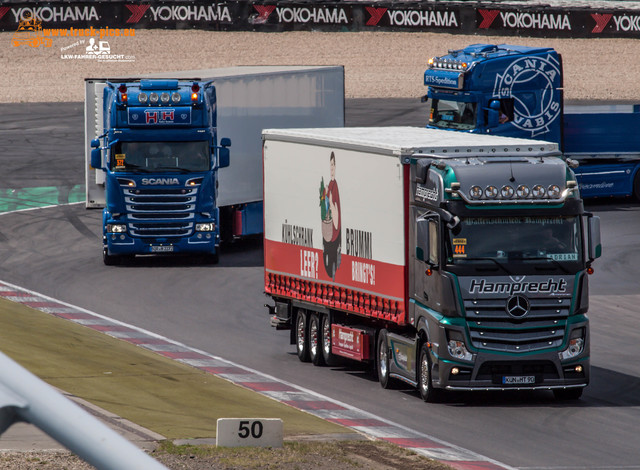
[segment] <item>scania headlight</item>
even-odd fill
[[[196,224],[196,231],[201,232],[210,232],[215,231],[216,226],[214,222],[210,222],[208,223],[200,223]]]
[[[107,232],[110,233],[125,233],[126,231],[126,225],[124,224],[107,224]]]
[[[457,331],[449,330],[447,331],[448,341],[447,345],[450,356],[458,360],[471,361],[473,357],[466,347],[461,333]]]
[[[585,343],[584,336],[584,328],[578,328],[572,332],[567,349],[559,353],[559,359],[564,360],[570,359],[577,356],[583,352]]]

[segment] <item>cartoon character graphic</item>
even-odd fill
[[[41,22],[40,20],[30,14],[25,14],[23,18],[19,23],[19,27],[13,36],[12,41],[13,46],[17,47],[23,44],[28,45],[31,47],[38,47],[42,44],[46,47],[52,47],[52,41],[50,37],[45,37]]]
[[[341,222],[340,199],[338,185],[335,178],[336,168],[336,160],[334,152],[331,152],[330,159],[330,181],[325,189],[324,178],[322,178],[320,188],[320,202],[323,240],[323,256],[324,266],[328,276],[335,280],[335,274],[340,265],[341,257]]]

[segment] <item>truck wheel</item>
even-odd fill
[[[219,263],[219,254],[216,250],[216,253],[208,253],[204,255],[204,261],[206,264],[210,264],[214,265]]]
[[[319,315],[316,313],[309,314],[309,331],[308,335],[309,341],[309,356],[312,363],[317,366],[322,366],[324,363],[322,352],[322,333]]]
[[[321,323],[322,343],[321,341],[322,349],[322,354],[324,361],[326,365],[333,365],[335,362],[335,357],[331,351],[331,344],[332,340],[331,333],[331,320],[330,315],[326,314],[322,316]]]
[[[297,311],[295,327],[296,329],[296,344],[297,354],[301,362],[309,362],[309,339],[307,323],[308,321],[308,317],[306,313],[303,309],[298,309]]]
[[[420,357],[418,365],[418,388],[422,399],[426,402],[435,402],[439,397],[439,390],[435,389],[432,384],[431,372],[432,368],[432,363],[428,348],[426,343],[422,343],[420,350]]]
[[[384,329],[380,331],[378,336],[376,360],[378,379],[382,388],[389,389],[394,387],[394,381],[390,377],[390,352],[388,346],[388,335],[387,330]]]
[[[633,195],[637,201],[640,201],[640,168],[636,173],[633,184]]]
[[[119,263],[119,258],[116,256],[108,254],[108,250],[105,246],[105,248],[103,248],[103,261],[105,265],[109,266],[118,265]]]
[[[572,388],[568,389],[561,389],[553,390],[554,396],[558,401],[562,401],[577,400],[581,397],[583,392],[583,388]]]

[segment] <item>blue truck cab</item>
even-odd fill
[[[104,133],[92,142],[91,167],[104,170],[106,202],[103,211],[103,260],[106,265],[116,264],[124,258],[147,254],[192,253],[201,254],[214,263],[218,261],[220,241],[220,215],[216,203],[218,169],[229,165],[229,138],[221,138],[219,144],[216,128],[216,92],[212,82],[170,79],[143,79],[139,80],[107,82],[103,94],[103,111]]]
[[[558,143],[565,157],[579,163],[574,169],[582,197],[623,196],[633,195],[640,200],[640,140],[636,131],[640,125],[640,107],[636,105],[576,106],[564,106],[562,56],[552,48],[509,45],[474,44],[460,50],[451,50],[444,56],[431,58],[423,78],[429,91],[422,101],[430,100],[431,105],[427,127],[458,131],[543,140]]]

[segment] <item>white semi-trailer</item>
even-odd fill
[[[87,79],[85,101],[86,207],[103,207],[103,254],[106,265],[140,254],[200,253],[217,261],[220,239],[262,233],[262,173],[261,130],[267,127],[331,127],[344,125],[344,72],[342,66],[255,66],[165,73],[135,78],[111,78]]]

